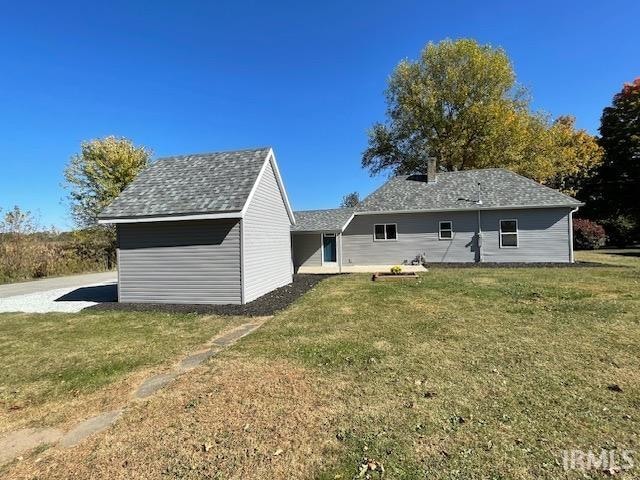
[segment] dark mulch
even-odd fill
[[[435,263],[425,264],[424,266],[429,269],[446,268],[532,268],[547,268],[551,267],[556,268],[586,268],[601,267],[614,268],[618,266],[595,262],[556,263],[550,262],[539,262],[535,263],[517,262],[493,262],[471,263],[451,263],[443,262],[441,263]]]
[[[162,304],[140,303],[121,303],[115,302],[98,304],[84,309],[84,311],[159,311],[173,313],[192,313],[234,316],[268,316],[286,308],[297,299],[321,281],[333,275],[314,275],[296,274],[292,284],[277,289],[245,305],[210,305],[188,304]]]

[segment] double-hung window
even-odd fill
[[[453,237],[453,228],[452,221],[440,221],[439,224],[439,239],[442,240],[451,240]]]
[[[397,226],[394,222],[389,224],[374,224],[374,241],[382,241],[397,240]]]
[[[516,219],[508,219],[506,220],[500,220],[500,248],[518,248],[518,225]]]

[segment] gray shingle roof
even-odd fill
[[[294,212],[296,220],[296,224],[292,227],[292,231],[321,231],[341,230],[353,213],[354,208],[339,208],[337,209],[298,211]]]
[[[493,208],[559,206],[575,207],[581,205],[579,201],[527,178],[507,170],[497,168],[438,173],[436,183],[426,183],[426,177],[419,175],[394,177],[363,200],[356,208],[356,212],[422,210],[477,209],[479,182],[481,190],[482,208]]]
[[[133,182],[98,216],[102,219],[109,219],[152,216],[164,216],[241,211],[271,148],[254,149],[168,157],[160,159],[139,174]]]

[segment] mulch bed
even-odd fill
[[[123,303],[115,302],[98,304],[84,309],[83,311],[159,311],[173,313],[192,313],[234,316],[270,316],[287,307],[297,299],[321,281],[334,275],[314,275],[296,274],[292,284],[274,290],[255,300],[244,305],[211,305],[189,304],[164,304],[142,303]]]
[[[551,267],[558,268],[580,268],[589,267],[587,268],[600,267],[614,268],[618,265],[613,265],[595,262],[556,263],[552,262],[537,262],[533,263],[521,262],[486,262],[452,263],[443,262],[441,263],[430,263],[424,264],[425,268],[433,269],[442,268],[528,268],[536,267],[541,268],[547,268]]]

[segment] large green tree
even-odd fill
[[[109,136],[104,138],[87,141],[82,143],[80,152],[72,157],[65,171],[66,186],[68,190],[72,216],[78,226],[83,227],[93,227],[97,221],[97,215],[129,185],[139,172],[149,164],[151,151],[145,147],[135,145],[128,139]]]
[[[603,161],[592,180],[581,192],[581,199],[586,201],[585,214],[604,223],[612,243],[627,244],[640,241],[640,201],[637,196],[640,191],[640,77],[630,83],[624,85],[621,91],[614,95],[612,105],[602,111],[599,142],[605,153]]]
[[[562,186],[565,178],[591,168],[600,161],[601,152],[594,138],[583,131],[576,131],[572,117],[562,117],[554,122],[546,115],[530,111],[527,91],[517,84],[511,62],[504,51],[469,39],[446,40],[437,44],[429,43],[416,61],[404,60],[394,70],[389,80],[387,92],[387,122],[374,124],[369,133],[369,144],[363,155],[362,163],[373,175],[387,170],[397,174],[425,172],[427,157],[436,157],[440,169],[449,170],[494,167],[505,167],[539,181],[548,181]]]

